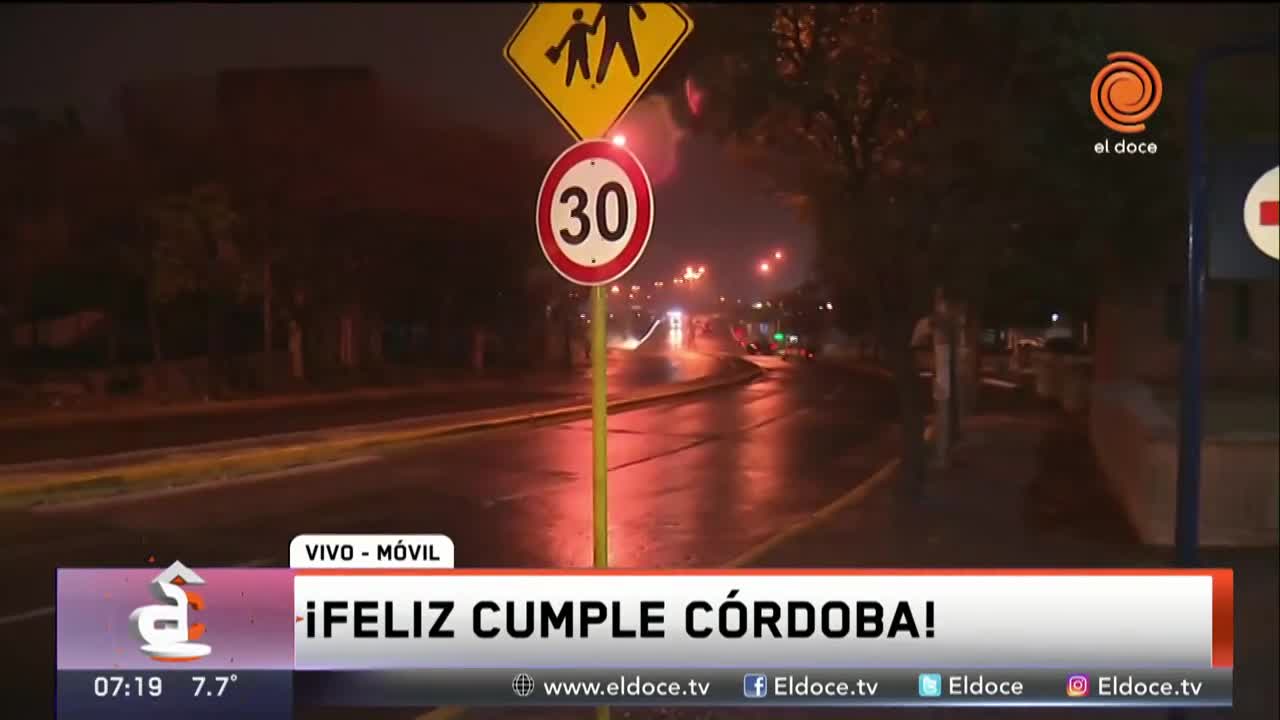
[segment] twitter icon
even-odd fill
[[[942,696],[942,679],[940,674],[932,673],[923,673],[918,676],[918,693],[920,697],[933,698]]]

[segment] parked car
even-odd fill
[[[1057,354],[1072,354],[1081,352],[1082,348],[1080,343],[1076,338],[1070,337],[1053,337],[1045,340],[1042,346],[1042,350]]]
[[[816,359],[817,352],[816,348],[810,345],[801,343],[788,345],[783,352],[783,356],[788,359],[812,360]]]
[[[747,340],[742,342],[742,346],[746,354],[751,355],[775,355],[782,356],[785,352],[784,348],[776,341],[764,340]]]

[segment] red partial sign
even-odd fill
[[[570,147],[555,160],[548,171],[539,192],[536,214],[536,224],[540,247],[552,267],[565,278],[580,285],[596,286],[611,283],[626,274],[639,259],[648,243],[653,223],[653,193],[647,173],[634,155],[623,146],[604,140],[585,140]]]
[[[1280,225],[1280,201],[1270,201],[1262,202],[1260,206],[1260,224],[1264,226],[1273,226]]]

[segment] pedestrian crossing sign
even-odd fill
[[[504,55],[509,63],[577,141],[604,137],[634,104],[692,30],[692,20],[676,3],[556,3],[535,3],[505,47]]]

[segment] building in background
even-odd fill
[[[1178,387],[1185,305],[1180,252],[1172,244],[1152,282],[1134,286],[1131,281],[1114,286],[1098,300],[1090,433],[1099,463],[1139,534],[1150,542],[1172,543],[1176,503]],[[1202,540],[1207,544],[1274,543],[1277,533],[1277,509],[1280,505],[1280,449],[1277,442],[1277,419],[1280,414],[1277,384],[1280,366],[1280,284],[1274,281],[1209,281],[1204,320],[1204,442],[1202,454]]]

